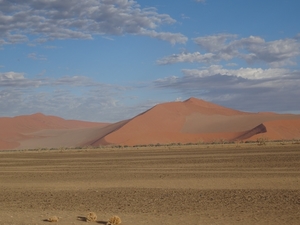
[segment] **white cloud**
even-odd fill
[[[78,76],[66,76],[56,79],[58,80],[53,81],[53,85],[59,85],[76,86],[86,86],[84,87],[97,86],[101,84],[96,82],[95,82],[91,79],[85,76],[80,76],[76,75]]]
[[[77,76],[65,76],[55,79],[51,79],[46,77],[44,78],[25,78],[24,73],[20,73],[11,71],[12,72],[8,72],[0,73],[0,88],[14,87],[23,88],[31,88],[44,86],[53,87],[61,86],[76,87],[90,87],[111,89],[111,88],[120,90],[121,87],[115,86],[110,85],[98,82],[96,82],[92,79],[88,77],[76,75]],[[126,86],[121,88],[126,89]]]
[[[204,49],[209,52],[214,52],[225,51],[228,46],[228,42],[232,41],[233,40],[237,37],[237,35],[231,34],[219,34],[215,35],[207,36],[195,38],[193,39],[195,43]]]
[[[132,0],[88,0],[84,1],[70,0],[66,0],[62,1],[58,0],[47,1],[41,0],[25,0],[23,1],[0,1],[0,7],[2,11],[0,15],[0,22],[1,26],[0,33],[0,44],[6,44],[27,42],[30,37],[34,37],[36,41],[42,42],[55,39],[92,39],[94,35],[121,35],[125,34],[144,35],[168,41],[172,43],[184,43],[187,39],[184,35],[176,33],[161,32],[155,31],[161,24],[171,24],[177,22],[166,14],[160,14],[156,12],[155,8],[141,8],[137,2]]]
[[[226,66],[231,67],[235,67],[239,65],[235,63],[234,63],[227,63]]]
[[[42,60],[43,61],[48,59],[46,57],[42,55],[38,55],[37,53],[30,53],[26,56],[29,58],[35,60]]]
[[[270,68],[266,69],[258,68],[248,68],[230,69],[226,69],[219,65],[211,65],[213,66],[203,68],[201,69],[183,69],[182,71],[184,75],[188,76],[199,77],[203,77],[212,76],[217,74],[222,75],[241,77],[247,79],[251,80],[264,79],[269,78],[284,77],[290,74],[291,72],[290,70],[282,68]]]
[[[195,62],[206,63],[211,62],[215,60],[215,54],[211,53],[208,53],[202,54],[199,52],[189,53],[183,52],[179,54],[174,54],[170,56],[165,57],[156,61],[160,65],[172,64],[182,62],[186,62],[191,63]]]
[[[251,63],[257,61],[261,61],[269,63],[272,66],[279,66],[292,63],[292,59],[300,54],[300,42],[294,39],[284,39],[267,42],[261,38],[257,37],[250,36],[249,38],[245,38],[240,40],[236,42],[236,45],[247,50],[250,53],[246,54],[240,53],[241,57],[242,58]]]
[[[42,84],[42,80],[33,80],[27,79],[24,77],[24,73],[19,73],[11,71],[12,72],[8,72],[0,73],[0,88],[3,87],[25,88],[30,87],[37,87],[41,85]]]
[[[189,19],[191,18],[185,15],[186,14],[181,14],[181,18],[184,19]]]
[[[168,77],[160,78],[156,80],[156,83],[165,84],[163,83],[168,84],[176,83],[178,81],[179,77],[175,76],[170,76]]]
[[[161,40],[168,41],[172,44],[181,43],[183,44],[187,42],[188,38],[185,36],[179,33],[161,32],[157,32],[153,30],[149,31],[150,30],[144,30],[139,34],[147,36],[154,38],[160,39]]]
[[[180,63],[201,63],[208,64],[208,66],[195,69],[182,69],[183,76],[170,76],[156,80],[153,85],[160,90],[169,90],[173,93],[187,98],[193,96],[206,99],[225,106],[247,111],[270,111],[285,112],[287,108],[291,111],[300,111],[299,99],[300,93],[300,71],[288,69],[282,66],[290,65],[296,62],[297,58],[300,54],[300,42],[299,35],[294,38],[289,38],[269,41],[257,36],[251,36],[244,38],[240,38],[236,35],[230,34],[220,34],[204,37],[199,37],[192,40],[201,48],[201,51],[190,52],[184,52],[165,57],[156,62],[161,65]],[[263,64],[267,68],[254,67],[254,65],[247,67],[233,68],[240,59],[250,64],[258,63]],[[216,64],[221,61],[227,68]]]
[[[300,41],[295,38],[289,38],[276,40],[267,42],[262,37],[252,36],[245,38],[237,39],[237,35],[229,34],[219,34],[210,36],[200,37],[193,39],[195,43],[205,51],[204,54],[198,51],[193,53],[180,53],[165,57],[157,61],[158,63],[163,65],[184,62],[213,63],[221,61],[229,61],[235,58],[242,59],[251,64],[258,62],[266,63],[272,67],[278,67],[286,65],[295,64],[294,60],[300,55]]]
[[[182,101],[182,97],[178,97],[174,100],[177,102],[178,102]]]

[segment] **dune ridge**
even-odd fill
[[[147,111],[130,120],[113,132],[103,137],[106,143],[114,144],[133,145],[143,144],[200,142],[208,142],[224,140],[228,141],[247,140],[255,140],[265,134],[269,140],[281,139],[283,135],[272,136],[274,132],[270,132],[273,126],[271,121],[280,121],[285,127],[285,120],[291,120],[300,121],[300,115],[268,113],[254,113],[244,112],[220,106],[200,99],[191,98],[182,102],[170,102],[157,105]],[[287,136],[289,139],[300,138],[299,123],[290,123],[288,129],[292,127],[292,132]],[[268,128],[264,128],[264,123],[267,123]],[[279,126],[273,129],[279,129]]]
[[[300,115],[288,114],[278,114],[270,112],[250,113],[228,108],[199,99],[193,97],[181,102],[170,102],[159,104],[140,114],[130,119],[113,123],[100,123],[70,120],[65,120],[61,118],[53,116],[46,116],[40,113],[29,115],[10,118],[6,117],[0,118],[0,149],[11,149],[65,147],[112,145],[128,145],[180,143],[196,142],[229,141],[235,141],[256,140],[259,138],[264,138],[270,140],[283,140],[300,139]]]

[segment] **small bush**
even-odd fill
[[[257,141],[258,145],[266,145],[266,143],[267,139],[265,138],[258,138]]]
[[[60,219],[56,216],[52,216],[48,218],[47,221],[50,222],[58,222],[59,220]]]
[[[114,216],[110,218],[106,224],[107,225],[117,225],[121,224],[121,220],[120,217],[116,216]]]
[[[292,144],[300,144],[300,139],[293,139],[292,142]]]
[[[86,221],[89,222],[95,222],[97,219],[97,215],[93,212],[89,212],[86,218]]]

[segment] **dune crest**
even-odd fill
[[[225,141],[250,140],[256,140],[262,137],[269,140],[283,140],[300,139],[300,115],[288,114],[278,114],[270,112],[250,113],[228,108],[199,99],[193,97],[181,102],[170,102],[159,104],[140,114],[130,119],[111,124],[107,123],[100,123],[70,120],[65,120],[61,118],[53,116],[47,116],[40,113],[10,118],[6,117],[0,118],[0,149],[18,149],[48,147],[46,148],[57,147],[97,146],[102,145],[128,145],[181,143],[196,142],[209,142],[221,140]]]

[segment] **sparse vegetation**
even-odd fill
[[[294,144],[300,144],[300,138],[298,139],[293,139],[292,142]]]
[[[59,220],[60,219],[56,216],[52,216],[48,218],[47,221],[50,222],[58,222]]]
[[[97,219],[97,215],[93,212],[89,212],[87,216],[86,217],[86,221],[89,222],[95,222]]]
[[[238,140],[233,143],[237,146],[235,147],[240,147],[243,142],[243,141]]]
[[[258,138],[257,141],[258,145],[266,145],[267,138],[261,137],[262,138]]]
[[[119,216],[114,216],[110,218],[106,224],[107,225],[117,225],[121,224],[121,220]]]
[[[268,143],[277,143],[281,145],[296,144],[300,144],[300,138],[293,139],[289,140],[282,140],[284,139],[276,140],[269,140],[265,137],[261,137],[256,140],[245,140],[247,141],[240,140],[236,140],[216,139],[210,142],[206,142],[202,141],[182,143],[178,142],[167,143],[145,144],[140,144],[129,146],[131,145],[110,145],[88,146],[67,147],[47,148],[24,149],[16,150],[1,150],[2,152],[9,151],[28,151],[26,152],[35,151],[42,152],[49,151],[53,151],[68,152],[64,150],[77,150],[82,151],[102,149],[112,149],[117,148],[115,149],[133,148],[137,149],[142,148],[140,149],[147,148],[170,148],[178,146],[201,146],[208,147],[211,145],[228,145],[232,144],[237,147],[241,147],[242,145],[249,144],[256,144],[260,146],[264,146]]]

